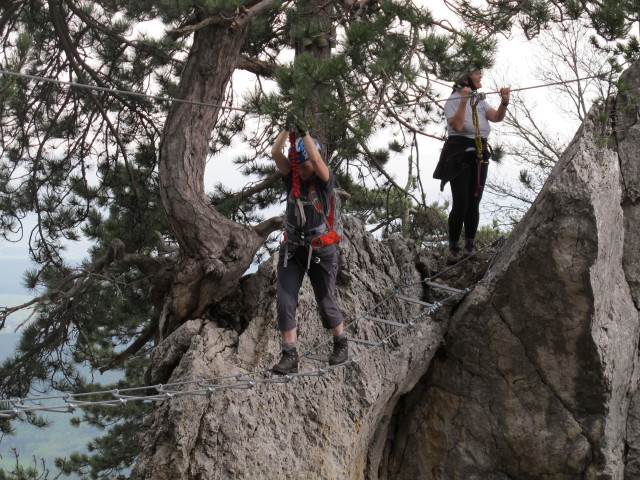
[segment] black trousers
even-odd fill
[[[297,327],[295,315],[298,304],[298,296],[304,277],[308,260],[309,247],[290,245],[288,249],[289,257],[286,268],[284,266],[285,244],[281,243],[279,252],[277,290],[277,305],[278,327],[280,331],[287,331]],[[337,305],[335,295],[337,267],[338,269],[337,244],[331,244],[317,249],[313,249],[311,262],[309,268],[308,273],[317,303],[323,326],[328,329],[332,329],[340,325],[343,321],[343,317]]]
[[[475,162],[476,152],[472,151],[465,154],[471,157],[464,160],[469,160],[470,166],[464,169],[461,174],[450,181],[452,197],[452,208],[448,220],[449,242],[458,242],[464,225],[465,239],[474,239],[478,228],[480,215],[479,211],[479,207],[488,171],[488,162],[480,163],[480,171],[478,174],[478,164]]]

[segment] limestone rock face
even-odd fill
[[[384,468],[388,479],[623,479],[640,478],[638,466],[640,399],[631,402],[637,387],[639,323],[640,191],[640,130],[638,110],[640,64],[625,74],[627,84],[636,87],[617,98],[614,132],[610,128],[609,112],[602,107],[594,108],[555,168],[529,212],[515,229],[482,288],[476,288],[456,310],[446,336],[446,345],[438,352],[427,374],[401,404],[412,406],[396,410],[397,437]]]
[[[157,405],[141,440],[142,451],[131,478],[138,480],[258,479],[449,480],[554,479],[640,479],[640,397],[637,393],[640,290],[640,66],[635,64],[623,77],[628,88],[606,106],[594,107],[547,181],[541,193],[499,253],[483,282],[453,308],[416,324],[377,349],[350,343],[352,353],[364,353],[355,366],[338,368],[321,376],[296,378],[287,384],[261,383],[249,390],[220,389],[207,396],[182,396]],[[154,375],[161,379],[170,372],[172,382],[266,370],[277,361],[280,352],[275,320],[275,267],[273,258],[244,280],[235,295],[220,306],[213,319],[188,321],[157,348]],[[403,295],[426,299],[420,280],[433,272],[432,259],[397,237],[379,243],[351,218],[341,248],[341,269],[338,277],[339,303],[348,323],[368,311],[406,278],[415,284],[404,289]],[[322,328],[309,284],[305,281],[298,309],[300,351],[329,339]],[[419,317],[422,307],[396,299],[382,304],[372,315],[400,322]],[[394,327],[359,321],[348,335],[374,341],[384,338]],[[312,371],[322,365],[303,358],[301,371]],[[266,372],[251,378],[268,379]]]
[[[250,390],[218,390],[209,396],[182,396],[158,405],[148,423],[149,430],[142,439],[143,449],[131,478],[160,480],[197,479],[354,479],[377,478],[377,468],[387,440],[387,426],[398,399],[412,388],[424,374],[444,335],[447,325],[426,317],[409,329],[392,338],[386,346],[377,348],[350,344],[350,355],[363,354],[355,366],[338,368],[316,377],[299,377],[286,384],[258,384]],[[170,381],[183,381],[267,370],[278,360],[280,353],[275,310],[275,262],[274,258],[260,266],[258,272],[245,278],[236,295],[220,306],[214,322],[189,321],[158,346],[154,363],[165,370],[167,365],[175,365]],[[419,255],[410,243],[397,238],[381,243],[365,232],[362,223],[346,218],[346,238],[340,243],[341,265],[338,277],[339,302],[347,324],[382,301],[400,283],[416,283],[402,289],[402,294],[417,299],[424,298],[420,270],[428,272],[430,259]],[[321,326],[310,284],[305,280],[299,303],[299,351],[303,352],[331,338]],[[396,299],[384,303],[371,315],[404,323],[419,316],[425,307]],[[393,331],[395,327],[360,321],[348,331],[348,335],[376,342]],[[327,365],[303,358],[300,371],[314,371]],[[270,373],[247,377],[251,379],[270,379]],[[329,344],[316,353],[328,355]],[[184,352],[176,366],[176,352]],[[242,332],[239,336],[231,327],[236,326]],[[190,338],[190,345],[185,349],[185,338]]]

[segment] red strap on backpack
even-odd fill
[[[338,242],[341,238],[334,229],[335,218],[335,199],[334,197],[335,193],[334,191],[330,197],[330,203],[329,214],[326,215],[316,192],[315,183],[311,182],[309,186],[309,197],[316,210],[323,215],[328,229],[328,232],[315,238],[311,242],[311,246],[318,248],[325,245],[329,245]]]

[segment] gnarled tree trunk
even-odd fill
[[[161,197],[173,232],[179,243],[181,256],[170,294],[170,308],[166,310],[163,319],[164,329],[170,331],[183,320],[201,315],[210,303],[227,295],[236,285],[270,232],[279,227],[279,220],[273,219],[255,227],[239,224],[226,218],[214,209],[205,194],[204,187],[205,164],[210,150],[211,137],[221,108],[175,102],[167,118],[160,148],[159,177]],[[214,105],[223,105],[228,83],[237,65],[248,24],[235,27],[212,25],[197,31],[180,81],[179,98]]]

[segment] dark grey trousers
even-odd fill
[[[298,304],[299,291],[303,281],[308,260],[308,247],[289,244],[288,252],[289,256],[287,267],[284,267],[285,244],[281,243],[279,252],[277,290],[277,303],[278,327],[280,331],[287,331],[297,327],[295,315]],[[343,321],[343,317],[337,305],[335,296],[336,278],[338,264],[336,243],[313,250],[308,273],[317,303],[323,326],[328,329],[332,329],[340,325]]]

